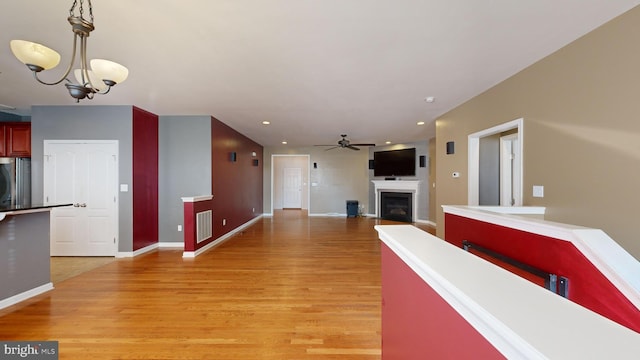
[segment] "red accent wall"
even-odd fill
[[[640,333],[640,312],[572,243],[557,239],[451,214],[445,214],[445,240],[457,246],[462,248],[462,241],[467,240],[520,261],[548,272],[569,278],[569,299],[589,309]]]
[[[381,247],[382,265],[382,359],[420,360],[425,359],[506,359],[503,355],[445,301],[387,246],[383,243]]]
[[[132,136],[133,148],[133,182],[132,186],[133,206],[133,251],[137,250],[159,242],[158,227],[158,116],[133,106]]]
[[[262,213],[263,205],[263,147],[220,121],[212,117],[211,135],[212,151],[212,184],[213,206],[213,240],[244,224]],[[231,160],[231,153],[235,153],[236,162]],[[254,160],[258,160],[258,165],[254,167]],[[252,156],[252,152],[256,152],[256,157]],[[223,225],[223,219],[226,219],[226,225]],[[203,241],[201,247],[207,244]]]

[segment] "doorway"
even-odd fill
[[[271,213],[273,214],[274,210],[279,210],[287,208],[291,208],[309,210],[309,169],[310,155],[272,155],[271,162]]]
[[[491,167],[491,164],[484,164],[482,159],[487,157],[482,155],[481,145],[484,141],[497,136],[500,145],[495,147],[495,152],[491,157],[499,160],[501,165],[497,166],[499,172],[492,175],[491,180],[483,179],[484,183],[495,189],[500,189],[499,204],[493,205],[508,206],[522,206],[523,172],[523,164],[522,160],[523,152],[523,117],[473,134],[468,136],[468,204],[472,206],[486,205],[479,200],[487,194],[481,194],[484,188],[480,186],[481,180],[481,169]],[[500,152],[503,146],[509,148],[511,156],[505,152],[501,157]],[[514,157],[509,161],[509,164],[505,163],[507,157]]]
[[[118,141],[78,141],[44,140],[44,167],[43,172],[44,204],[70,203],[74,206],[55,208],[51,212],[51,256],[115,256],[117,251],[117,215]]]

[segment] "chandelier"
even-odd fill
[[[89,15],[89,19],[84,18],[84,0],[80,0],[79,5],[77,0],[74,0],[70,10],[68,20],[71,25],[74,35],[72,56],[68,67],[63,76],[57,81],[49,83],[41,80],[38,75],[41,71],[51,69],[57,66],[60,61],[60,55],[55,51],[41,44],[22,40],[11,40],[10,46],[14,56],[28,67],[33,73],[34,78],[39,82],[45,85],[57,85],[66,79],[65,85],[72,97],[78,101],[85,98],[92,100],[95,94],[105,94],[109,92],[111,87],[126,80],[128,73],[128,69],[120,64],[105,59],[92,59],[90,63],[91,67],[87,67],[87,38],[94,29],[91,0],[87,0]],[[72,82],[68,77],[75,63],[78,38],[80,42],[80,68],[73,70],[77,83]]]

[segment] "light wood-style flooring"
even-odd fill
[[[158,250],[130,259],[119,259],[54,284],[54,290],[0,311],[0,340],[58,340],[61,359],[381,359],[381,338],[380,242],[373,227],[377,223],[394,224],[370,218],[311,217],[300,211],[278,211],[270,218],[265,218],[221,245],[193,259],[183,259],[181,250]]]

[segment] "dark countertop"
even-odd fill
[[[21,211],[34,210],[43,209],[47,209],[57,207],[69,206],[74,205],[70,203],[66,204],[62,204],[48,205],[37,203],[33,203],[29,204],[24,204],[4,205],[0,205],[0,213],[8,212]]]

